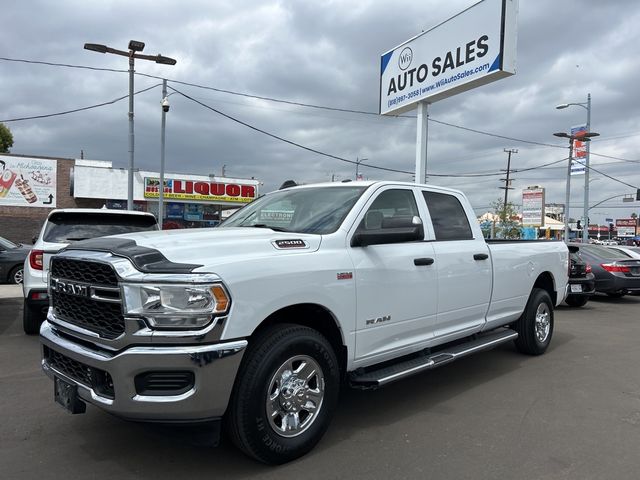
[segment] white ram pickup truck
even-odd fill
[[[554,307],[564,300],[568,276],[568,250],[564,243],[549,241],[485,241],[468,200],[461,192],[432,186],[395,182],[352,182],[292,187],[263,196],[214,229],[126,234],[74,243],[51,259],[49,290],[51,305],[40,331],[44,370],[54,381],[54,399],[72,413],[82,413],[88,403],[127,419],[173,423],[206,422],[217,441],[222,420],[233,442],[247,454],[266,463],[285,463],[310,451],[328,427],[337,404],[340,387],[374,388],[448,363],[466,355],[514,340],[518,351],[535,356],[545,352],[553,335]]]

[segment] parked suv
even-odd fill
[[[47,278],[51,256],[76,241],[111,235],[145,231],[158,230],[157,220],[151,213],[104,209],[64,209],[54,210],[49,214],[24,263],[23,286],[24,301],[23,316],[23,327],[26,334],[37,334],[41,323],[45,319],[49,304],[49,298],[47,290]]]
[[[575,246],[569,245],[569,258],[570,264],[568,288],[568,294],[564,301],[570,306],[575,307],[581,307],[585,305],[590,297],[595,293],[595,277],[592,272],[591,265],[583,260],[580,254],[579,248]]]

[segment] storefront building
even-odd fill
[[[0,158],[0,236],[16,242],[28,243],[37,234],[50,211],[55,208],[98,208],[127,209],[127,169],[112,168],[112,162],[2,154]],[[165,173],[163,227],[168,229],[183,228],[211,227],[216,225],[230,213],[258,197],[259,181],[254,179],[242,179],[204,175]],[[158,218],[159,172],[138,170],[134,172],[133,198],[135,210],[151,212]]]

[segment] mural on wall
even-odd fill
[[[0,206],[52,207],[56,207],[56,182],[57,164],[56,160],[50,160],[22,157],[13,157],[1,156],[0,161]]]

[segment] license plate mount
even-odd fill
[[[77,386],[72,384],[57,376],[54,379],[54,401],[71,414],[81,414],[86,412],[86,405],[83,401],[79,399],[77,392]]]

